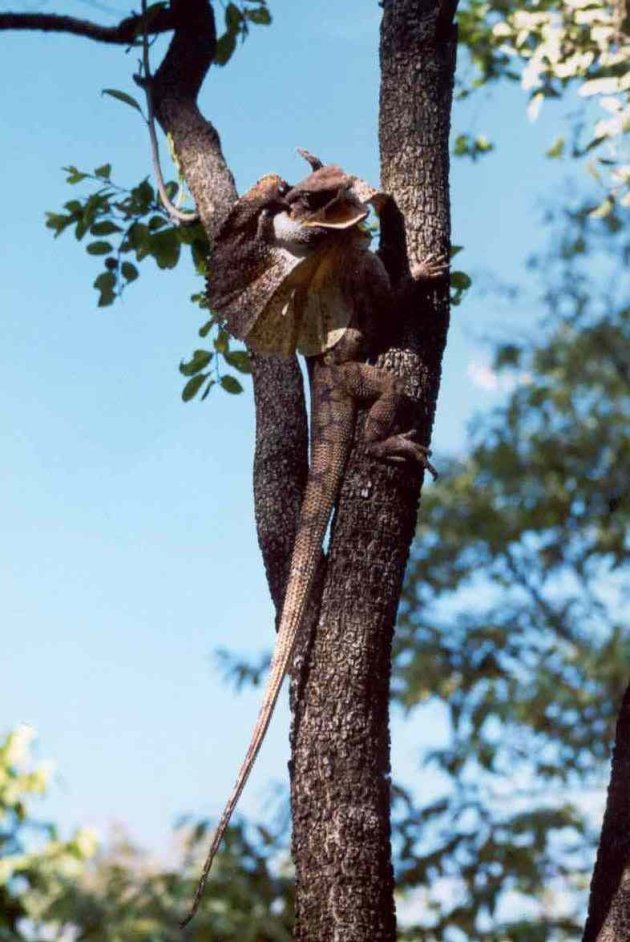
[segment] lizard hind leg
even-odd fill
[[[335,380],[358,402],[372,402],[365,420],[364,436],[367,452],[377,458],[396,463],[414,462],[437,478],[437,473],[430,461],[430,449],[416,441],[416,432],[412,430],[401,432],[396,430],[403,407],[409,401],[399,380],[390,373],[378,367],[360,363],[346,363],[335,367]]]

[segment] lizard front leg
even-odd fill
[[[414,440],[415,434],[413,430],[402,432],[395,430],[403,406],[408,399],[400,381],[390,373],[373,365],[355,362],[337,364],[330,367],[333,381],[358,403],[373,401],[365,420],[364,437],[368,453],[381,459],[395,462],[412,461],[427,469],[436,479],[437,473],[429,459],[430,450]]]

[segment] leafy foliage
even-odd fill
[[[545,99],[558,98],[569,88],[581,98],[597,104],[599,108],[582,109],[582,118],[571,148],[566,148],[564,139],[555,140],[547,152],[553,159],[569,153],[573,157],[589,157],[589,168],[605,192],[597,207],[602,213],[616,204],[630,206],[630,173],[628,143],[630,128],[630,25],[624,18],[624,5],[601,0],[541,0],[526,6],[506,0],[467,0],[458,10],[459,40],[468,49],[469,71],[459,76],[459,95],[465,98],[477,89],[497,80],[520,81],[530,98],[529,113],[534,118]],[[477,158],[481,151],[471,145],[471,135],[459,135],[454,153]]]
[[[409,795],[400,799],[398,828],[403,841],[399,867],[402,887],[428,886],[431,933],[409,938],[497,940],[506,939],[576,940],[583,920],[584,892],[593,859],[586,792],[601,786],[617,709],[627,682],[630,652],[627,600],[630,593],[630,500],[626,476],[630,457],[630,312],[620,279],[630,248],[623,232],[582,210],[570,214],[565,232],[555,235],[554,255],[537,263],[548,282],[544,296],[549,313],[548,334],[537,344],[511,343],[498,346],[494,367],[513,387],[505,404],[474,427],[467,459],[453,462],[436,486],[427,493],[404,593],[398,631],[394,690],[397,701],[410,713],[428,702],[441,706],[450,731],[448,744],[423,757],[448,784],[443,796],[416,810]]]
[[[45,921],[49,906],[63,895],[67,881],[80,877],[95,849],[95,836],[86,829],[79,830],[67,841],[61,840],[55,826],[32,819],[30,809],[32,799],[45,793],[50,771],[43,763],[37,767],[29,760],[29,744],[32,737],[28,727],[22,727],[0,740],[0,939],[21,942],[32,938]]]
[[[207,240],[201,224],[178,226],[172,223],[148,179],[129,189],[113,182],[111,164],[103,164],[90,172],[80,171],[74,165],[65,168],[68,183],[74,186],[88,181],[92,190],[65,203],[62,212],[48,212],[46,225],[58,236],[67,231],[73,231],[78,242],[91,237],[86,243],[86,252],[102,261],[103,269],[94,280],[99,307],[111,306],[139,276],[138,264],[150,257],[161,271],[171,269],[178,265],[183,248],[189,250],[196,274],[205,275],[208,250]],[[230,339],[214,317],[210,316],[199,330],[199,337],[211,339],[212,349],[197,349],[189,360],[180,364],[180,372],[188,379],[181,394],[185,402],[200,394],[203,400],[216,384],[233,395],[242,392],[242,387],[237,377],[224,371],[226,366],[243,374],[250,373],[249,358],[245,351],[231,349]],[[191,299],[207,311],[206,293],[195,293]],[[179,191],[178,184],[172,181],[166,184],[170,198],[174,201]]]
[[[82,241],[86,236],[94,238],[85,245],[87,253],[102,258],[103,270],[93,283],[99,294],[98,306],[102,307],[111,305],[117,297],[121,297],[125,288],[138,278],[138,268],[130,259],[138,262],[151,257],[161,270],[174,268],[178,263],[182,246],[189,248],[196,271],[203,275],[208,251],[207,240],[200,224],[185,227],[173,226],[147,178],[129,190],[111,180],[111,164],[103,164],[91,173],[80,171],[74,166],[64,168],[68,175],[66,181],[72,185],[92,181],[92,193],[65,202],[62,213],[48,212],[46,225],[54,231],[56,237],[67,230],[73,230],[77,240]],[[170,181],[167,185],[171,199],[175,199],[179,189],[176,183]]]
[[[279,862],[276,836],[263,828],[249,828],[239,825],[230,828],[208,890],[193,924],[182,931],[179,924],[191,900],[209,838],[209,827],[205,821],[184,828],[183,864],[179,853],[172,867],[153,863],[121,833],[108,849],[97,856],[92,866],[82,879],[66,884],[66,892],[49,910],[50,925],[56,925],[58,931],[74,931],[79,939],[92,939],[96,942],[118,942],[122,939],[143,942],[177,942],[182,939],[216,942],[291,942],[292,894],[290,872]]]
[[[248,34],[251,25],[269,25],[271,21],[271,15],[266,0],[245,0],[240,4],[229,2],[224,8],[224,14],[225,30],[217,39],[215,58],[215,64],[222,66],[226,65],[235,51],[238,40],[244,41]]]
[[[68,841],[59,840],[55,826],[32,819],[30,807],[33,797],[45,794],[49,773],[45,766],[35,767],[29,755],[30,735],[25,728],[9,734],[0,744],[0,938],[12,942],[33,942],[38,939],[89,939],[98,942],[176,942],[182,938],[226,942],[287,942],[291,939],[292,889],[284,853],[277,850],[280,832],[240,825],[230,828],[213,873],[211,891],[206,895],[194,924],[183,933],[178,925],[191,899],[209,837],[209,822],[182,821],[178,830],[179,852],[172,868],[154,864],[120,832],[108,847],[97,851],[96,836],[82,828]]]

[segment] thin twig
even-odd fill
[[[155,116],[151,86],[152,77],[150,70],[147,7],[147,0],[142,0],[142,22],[143,74],[140,80],[136,76],[136,81],[144,89],[147,105],[147,122],[151,146],[153,168],[161,201],[171,220],[179,224],[191,224],[199,220],[199,214],[195,212],[184,212],[173,204],[166,189],[160,162],[158,141],[155,126]]]

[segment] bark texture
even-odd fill
[[[582,942],[627,942],[630,938],[630,685],[624,694],[617,722],[610,781],[599,847],[591,885],[588,916]]]
[[[393,942],[396,932],[390,842],[390,772],[388,710],[392,635],[406,561],[415,526],[421,478],[408,469],[392,469],[364,456],[359,429],[336,514],[318,624],[302,673],[300,696],[294,698],[292,777],[293,849],[297,875],[295,939],[299,942]],[[449,246],[448,139],[455,54],[454,31],[440,3],[414,0],[385,0],[381,37],[382,92],[380,129],[383,189],[395,196],[399,210],[391,209],[383,220],[383,258],[395,282],[415,263],[430,253],[443,254]],[[439,384],[441,360],[448,321],[448,289],[444,283],[430,292],[410,291],[400,317],[397,341],[379,360],[404,379],[415,402],[420,441],[429,441]]]

